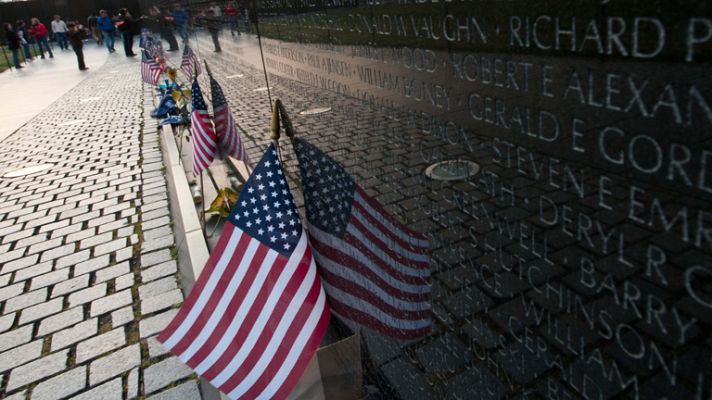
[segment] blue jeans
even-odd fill
[[[13,62],[16,68],[20,68],[19,51],[19,49],[11,49],[12,53]]]
[[[55,34],[57,43],[61,49],[68,49],[68,44],[67,40],[66,33],[62,32],[56,32]]]
[[[24,43],[22,45],[25,57],[26,60],[30,60],[32,57],[30,50],[30,46],[29,43]]]
[[[114,32],[110,31],[103,31],[104,40],[107,48],[110,51],[114,51]]]
[[[186,24],[176,24],[175,26],[177,31],[182,39],[184,43],[187,43],[189,36]]]
[[[45,58],[44,55],[43,45],[45,46],[49,54],[50,58],[53,58],[53,54],[46,36],[45,37],[36,39],[38,45],[41,58]]]

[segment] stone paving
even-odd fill
[[[0,148],[0,175],[34,165],[52,164],[51,168],[28,176],[13,178],[0,177],[0,399],[64,399],[201,398],[195,374],[162,348],[153,337],[167,324],[184,298],[179,283],[157,125],[149,116],[152,107],[141,81],[137,60],[112,57],[108,63],[5,140]]]

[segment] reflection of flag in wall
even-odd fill
[[[283,173],[274,145],[270,146],[252,173],[228,219],[218,243],[191,292],[175,318],[157,338],[165,347],[232,399],[286,398],[302,375],[325,333],[329,320],[329,310],[307,239]]]
[[[215,79],[210,74],[210,80],[215,121],[215,129],[220,143],[220,147],[224,155],[229,155],[239,160],[249,161],[246,154],[243,141],[241,139],[238,129],[224,95],[222,89]]]
[[[192,97],[191,128],[193,153],[193,164],[192,169],[194,176],[199,176],[213,161],[215,156],[217,143],[217,137],[212,125],[210,118],[198,81],[194,80],[192,87]]]
[[[181,68],[184,72],[188,79],[193,79],[198,76],[201,72],[201,67],[197,57],[189,46],[185,45],[182,57],[181,64]]]
[[[154,86],[158,81],[162,72],[162,67],[149,55],[147,51],[143,51],[141,70],[143,81]]]
[[[428,334],[431,328],[431,279],[428,260],[428,241],[423,235],[410,230],[391,217],[377,201],[368,196],[353,180],[341,165],[304,140],[295,139],[295,146],[301,170],[310,239],[332,311],[341,317],[376,330],[395,338],[407,340],[417,339]]]

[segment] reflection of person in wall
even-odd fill
[[[216,17],[211,9],[207,9],[205,12],[205,16],[200,18],[198,22],[199,24],[207,29],[211,36],[214,46],[214,52],[221,52],[221,47],[219,41],[220,24],[220,20]]]
[[[85,65],[83,51],[82,33],[74,23],[70,22],[67,26],[68,29],[67,34],[69,37],[69,41],[77,57],[78,65],[79,70],[83,71],[88,69]]]
[[[184,43],[187,43],[189,37],[188,32],[187,25],[189,18],[187,11],[183,7],[180,3],[175,3],[172,10],[171,15],[176,30],[179,35],[182,39]]]
[[[26,24],[22,19],[17,19],[15,26],[15,31],[20,39],[21,45],[24,51],[25,61],[32,61],[32,55],[30,49],[30,45],[31,37],[27,28]]]
[[[115,24],[116,28],[122,33],[122,36],[125,54],[128,57],[132,57],[137,55],[133,51],[133,43],[134,35],[140,30],[138,22],[134,21],[127,8],[121,8],[119,10]]]
[[[114,45],[114,34],[115,28],[111,17],[106,10],[100,10],[100,15],[97,19],[97,25],[99,29],[102,33],[102,37],[104,38],[109,53],[115,52]]]
[[[145,18],[144,20],[148,27],[151,31],[160,33],[161,38],[167,41],[169,45],[168,51],[176,51],[179,49],[177,40],[173,32],[172,26],[173,24],[173,19],[171,16],[162,14],[160,8],[154,6],[149,9],[149,17]]]
[[[39,48],[40,58],[45,59],[43,47],[47,49],[50,58],[54,57],[51,49],[47,40],[48,32],[44,24],[40,22],[38,18],[35,17],[31,19],[32,24],[29,30],[30,35],[34,38]]]
[[[68,30],[66,23],[61,19],[60,15],[54,15],[54,19],[51,23],[52,32],[54,33],[56,41],[62,50],[67,50],[69,46],[68,45],[66,34]]]
[[[92,13],[87,19],[87,26],[98,45],[103,45],[103,36],[102,32],[99,28],[97,23],[98,17]]]
[[[234,2],[229,2],[224,9],[224,13],[227,20],[229,24],[232,36],[235,36],[235,32],[237,32],[237,35],[240,35],[239,27],[238,22],[239,24],[239,16],[240,12],[238,8],[234,4]]]
[[[20,65],[19,52],[21,44],[20,38],[10,23],[4,23],[3,28],[5,35],[5,40],[9,48],[12,52],[12,57],[15,68],[19,69],[24,67]]]

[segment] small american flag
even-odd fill
[[[311,251],[274,145],[270,145],[240,193],[239,202],[234,206],[215,249],[212,253],[194,287],[174,319],[157,338],[167,349],[232,399],[285,399],[300,378],[322,339],[329,322],[329,311]]]
[[[211,74],[210,80],[215,121],[215,127],[222,151],[224,155],[229,155],[239,160],[244,160],[247,164],[249,161],[240,134],[234,120],[226,99],[220,86]]]
[[[215,132],[199,85],[197,79],[192,84],[192,109],[191,116],[191,132],[193,140],[193,161],[192,170],[195,177],[199,176],[214,160],[217,149],[217,136]]]
[[[162,72],[163,72],[163,68],[149,55],[147,51],[143,52],[141,68],[142,76],[144,82],[152,85],[156,85],[159,79]]]
[[[182,57],[181,64],[181,69],[186,75],[188,79],[193,79],[198,76],[201,72],[201,67],[198,58],[189,46],[185,45]]]
[[[301,139],[294,139],[303,183],[309,236],[332,312],[344,319],[373,329],[395,338],[405,340],[416,340],[430,333],[431,327],[431,277],[427,253],[429,244],[424,235],[410,230],[391,217],[378,202],[370,197],[353,180],[341,165],[312,145]]]

